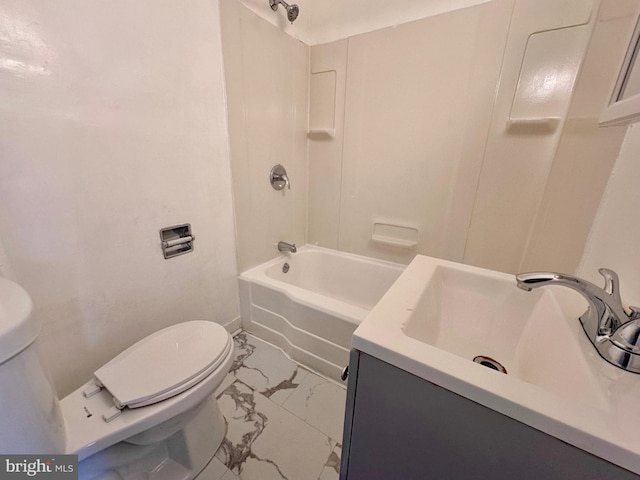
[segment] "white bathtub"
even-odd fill
[[[305,245],[294,254],[286,254],[243,273],[239,276],[242,324],[244,329],[282,348],[295,360],[337,380],[341,371],[347,364],[352,335],[354,330],[407,266],[309,245]],[[282,273],[285,262],[289,265],[289,273]]]

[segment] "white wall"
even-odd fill
[[[66,1],[63,8],[46,0],[5,0],[0,7],[0,239],[18,281],[32,294],[37,314],[44,322],[43,346],[59,392],[62,396],[88,378],[94,369],[133,342],[162,327],[192,319],[205,319],[227,324],[238,316],[233,217],[218,10],[216,1],[203,0],[158,2],[153,0],[103,2],[79,0]],[[159,228],[190,221],[197,239],[194,253],[164,261],[160,247]]]
[[[612,269],[618,273],[621,283],[621,296],[626,303],[635,306],[640,306],[640,192],[638,186],[640,181],[640,127],[634,123],[628,130],[621,150],[608,183],[592,228],[586,248],[576,274],[602,286],[604,282],[598,273],[599,268],[604,267]]]
[[[309,66],[309,47],[286,34],[243,6],[236,0],[222,0],[221,6],[225,72],[228,96],[231,155],[237,228],[238,262],[241,271],[279,255],[276,246],[279,240],[301,244],[306,242],[307,207],[307,149],[306,138],[308,119]],[[272,188],[268,178],[271,167],[280,163],[286,168],[292,188],[277,191]]]

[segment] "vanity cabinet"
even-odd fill
[[[351,350],[343,449],[340,480],[413,480],[439,479],[510,480],[632,479],[639,480],[640,476],[522,423],[357,350]]]

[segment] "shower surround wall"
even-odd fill
[[[624,125],[601,128],[597,121],[604,108],[608,105],[640,11],[640,0],[602,0],[591,41],[580,73],[545,191],[522,266],[521,271],[544,270],[574,272],[585,249],[585,242],[627,129]]]
[[[498,0],[360,35],[311,49],[312,87],[316,76],[335,71],[335,138],[309,141],[309,219],[308,242],[349,252],[405,263],[419,253],[509,272],[518,271],[530,246],[529,238],[544,194],[576,79],[590,37],[599,3],[581,0]],[[415,241],[415,248],[384,246],[374,239],[374,224],[392,224],[384,235]],[[326,93],[315,98],[312,90],[310,112],[326,103]],[[581,234],[584,242],[590,219]]]
[[[352,37],[345,41],[312,47],[312,77],[327,71],[336,71],[336,134],[334,140],[310,140],[309,243],[407,264],[416,252],[461,261],[490,122],[493,102],[512,10],[512,1],[496,1]],[[413,250],[381,246],[371,241],[374,223],[390,224],[417,230],[417,248]],[[311,96],[311,114],[320,102]],[[328,188],[333,193],[324,197]]]
[[[222,0],[223,42],[228,97],[232,164],[238,238],[239,266],[242,271],[273,258],[277,241],[306,242],[353,253],[404,263],[419,253],[511,272],[517,271],[524,261],[576,80],[600,3],[596,0],[496,0],[311,47],[292,38],[277,27],[234,0]],[[275,193],[264,179],[273,164],[283,163],[292,177],[293,189]],[[400,248],[373,241],[393,237],[415,243],[414,248]],[[376,25],[367,11],[363,14],[369,27]]]
[[[202,0],[158,2],[154,0],[95,2],[70,0],[61,8],[46,0],[6,0],[0,5],[0,240],[13,273],[3,268],[3,275],[12,276],[30,292],[36,306],[35,315],[45,322],[41,340],[59,395],[65,395],[89,377],[94,370],[124,348],[157,329],[183,321],[203,318],[227,325],[238,317],[238,306],[232,201],[217,1]],[[194,252],[169,260],[163,260],[158,229],[189,221],[197,238]],[[0,253],[0,265],[9,266]]]
[[[304,244],[307,219],[307,149],[306,140],[308,113],[309,77],[309,48],[259,17],[235,0],[221,0],[222,31],[229,120],[232,171],[233,175],[239,269],[243,271],[277,256],[277,241]],[[286,168],[291,184],[291,189],[274,190],[269,183],[269,172],[275,164],[281,164]]]

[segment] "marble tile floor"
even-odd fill
[[[200,475],[197,480],[338,480],[346,391],[345,387],[311,372],[293,361],[279,349],[245,332],[240,332],[234,336],[236,358],[230,372],[216,392],[219,405],[227,424],[227,433],[215,457]]]

